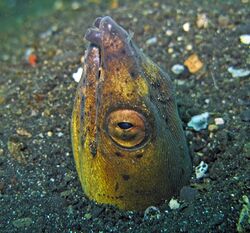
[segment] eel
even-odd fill
[[[178,194],[181,188],[189,182],[192,170],[192,165],[181,121],[179,116],[175,99],[173,86],[170,77],[138,48],[132,40],[132,36],[109,16],[97,18],[92,27],[88,29],[85,35],[85,39],[90,42],[85,54],[84,71],[77,88],[73,109],[71,127],[72,146],[76,168],[84,192],[90,199],[100,203],[109,204],[125,210],[142,210],[152,205],[156,205]]]

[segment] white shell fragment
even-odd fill
[[[250,34],[244,34],[240,36],[240,40],[242,44],[250,45]]]
[[[207,164],[203,161],[201,161],[201,162],[195,169],[196,178],[199,179],[203,178],[204,177],[206,172],[207,172],[208,168],[208,164]]]
[[[214,121],[216,125],[224,125],[225,122],[223,118],[215,118]]]
[[[230,72],[233,78],[238,78],[245,77],[249,75],[250,75],[250,70],[244,69],[240,69],[240,68],[238,69],[233,67],[229,67],[228,70],[229,74]]]
[[[184,23],[182,27],[184,28],[182,29],[186,32],[189,32],[190,30],[190,24],[191,23],[188,22]]]
[[[174,210],[179,208],[180,207],[180,203],[178,202],[179,201],[173,198],[169,201],[169,203],[168,204],[170,208],[170,209]]]
[[[150,38],[146,41],[147,46],[148,45],[152,45],[157,43],[157,37],[152,37]]]
[[[83,70],[83,68],[81,67],[79,67],[76,73],[73,73],[72,78],[78,83],[80,80],[82,76]]]
[[[206,129],[208,124],[209,113],[207,112],[203,113],[202,114],[193,116],[189,122],[188,123],[188,127],[192,128],[196,131],[199,131],[203,129]]]
[[[183,65],[179,64],[176,64],[172,66],[171,70],[174,74],[178,75],[184,72],[185,68]]]

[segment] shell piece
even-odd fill
[[[204,65],[200,59],[197,54],[193,54],[187,58],[184,63],[184,65],[188,68],[189,72],[193,74],[197,72],[203,68],[204,66]]]
[[[209,113],[207,112],[203,113],[202,114],[193,116],[189,122],[188,123],[188,127],[192,128],[196,131],[199,131],[203,129],[206,129],[208,124]]]
[[[184,134],[177,110],[172,84],[168,75],[164,72],[138,49],[133,42],[131,37],[128,33],[109,17],[97,18],[94,24],[94,28],[88,30],[85,37],[90,43],[85,56],[84,73],[78,85],[73,111],[71,129],[73,150],[77,170],[85,194],[91,199],[101,203],[112,204],[122,209],[133,210],[141,210],[170,198],[179,192],[182,186],[188,183],[191,175],[192,167]]]
[[[195,169],[196,178],[199,179],[203,178],[204,177],[206,172],[207,172],[208,168],[208,164],[207,164],[203,161],[201,161],[201,162]]]
[[[250,70],[238,68],[230,67],[228,69],[229,74],[230,72],[233,78],[239,78],[246,77],[250,75]]]
[[[248,45],[250,45],[250,34],[244,34],[240,36],[240,39],[241,43]]]

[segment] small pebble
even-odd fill
[[[177,38],[177,42],[178,40],[179,42],[184,40],[184,37],[180,36],[178,36]]]
[[[184,72],[185,68],[183,65],[179,64],[176,64],[172,66],[171,70],[174,74],[178,75]]]
[[[220,15],[218,18],[218,23],[220,27],[224,27],[223,28],[228,26],[230,22],[230,21],[229,17],[224,15]]]
[[[34,48],[29,48],[27,49],[26,49],[24,57],[26,61],[29,65],[34,66],[37,64],[37,59],[38,61],[37,54],[36,56]]]
[[[204,102],[207,104],[211,103],[210,102],[210,99],[207,98],[207,100],[206,98]]]
[[[241,120],[245,122],[250,122],[250,109],[247,109],[241,113],[240,116]]]
[[[208,126],[208,130],[211,132],[217,131],[218,130],[218,126],[215,124],[211,124]]]
[[[76,10],[80,9],[80,5],[81,6],[79,2],[73,2],[71,5],[72,10]]]
[[[188,186],[185,186],[181,189],[180,194],[180,199],[185,201],[189,202],[193,200],[194,200],[198,193],[198,191],[197,190],[193,188]]]
[[[81,67],[79,67],[76,73],[73,73],[72,77],[75,81],[76,82],[78,83],[80,80],[82,76],[83,72],[83,68]]]
[[[157,207],[153,206],[149,206],[144,212],[144,220],[146,221],[150,221],[160,219],[161,213],[160,215],[160,211]]]
[[[170,208],[170,209],[174,210],[179,208],[180,206],[180,204],[176,199],[172,198],[169,202],[168,204]]]
[[[168,48],[168,53],[171,54],[175,51],[174,50],[173,48]]]
[[[188,51],[191,51],[193,48],[192,44],[188,44],[186,47],[187,52]]]
[[[64,5],[63,1],[59,0],[55,1],[54,5],[54,9],[57,10],[63,10],[64,6]]]
[[[202,114],[193,116],[189,122],[188,123],[188,127],[192,128],[196,131],[199,131],[203,129],[206,129],[208,124],[209,113],[207,112],[203,113]]]
[[[229,74],[230,72],[233,78],[240,78],[245,77],[249,75],[250,75],[250,70],[237,68],[231,67],[229,67],[228,70]]]
[[[185,32],[189,32],[190,30],[190,24],[191,23],[188,22],[184,23],[182,27]]]
[[[52,131],[48,131],[47,134],[48,137],[50,137],[54,134],[53,133]]]
[[[29,57],[32,53],[36,52],[35,51],[34,48],[27,48],[25,52],[25,55],[24,56],[27,61]]]
[[[29,138],[33,135],[25,129],[23,128],[19,128],[17,129],[16,130],[17,134],[21,136],[25,136]]]
[[[82,57],[81,55],[80,61],[83,65],[84,64],[85,58],[84,54]]]
[[[184,64],[188,69],[191,72],[189,73],[193,73],[193,74],[199,71],[204,65],[200,59],[199,58],[197,54],[193,54],[187,58],[184,63]]]
[[[119,6],[119,0],[112,0],[110,4],[110,8],[113,9],[117,9]]]
[[[207,172],[208,168],[208,164],[207,164],[203,161],[200,162],[200,163],[195,169],[196,178],[199,179],[203,178],[204,177],[206,172]]]
[[[62,137],[64,134],[62,132],[58,132],[57,136],[60,137]]]
[[[214,121],[216,125],[224,125],[225,123],[224,119],[222,118],[215,118]]]
[[[196,24],[199,29],[202,28],[206,28],[208,27],[208,23],[209,21],[207,15],[204,13],[199,14],[197,15]]]
[[[15,136],[11,136],[8,140],[7,145],[9,151],[13,158],[19,162],[25,164],[26,162],[24,154],[24,150],[26,146],[25,146],[23,142],[21,142],[20,138]]]
[[[248,45],[250,45],[250,34],[243,34],[245,35],[241,35],[240,38],[241,43]]]
[[[173,31],[168,29],[165,33],[167,36],[172,36],[173,35]]]
[[[92,215],[90,213],[87,213],[84,215],[84,219],[88,220],[92,218]]]
[[[157,43],[157,37],[151,37],[153,38],[149,38],[146,42],[147,45],[152,45]]]

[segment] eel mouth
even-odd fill
[[[104,32],[100,29],[100,24],[103,18],[104,17],[98,17],[94,22],[92,27],[88,29],[85,35],[85,39],[90,42],[90,46],[88,48],[86,52],[85,57],[86,64],[93,64],[99,69],[101,66],[101,57],[102,41],[104,36]]]
[[[100,49],[96,46],[92,44],[91,44],[85,52],[85,57],[84,68],[86,76],[87,76],[90,74],[91,74],[95,73],[94,77],[99,78],[97,76],[99,72],[99,70],[101,66],[101,54]]]

